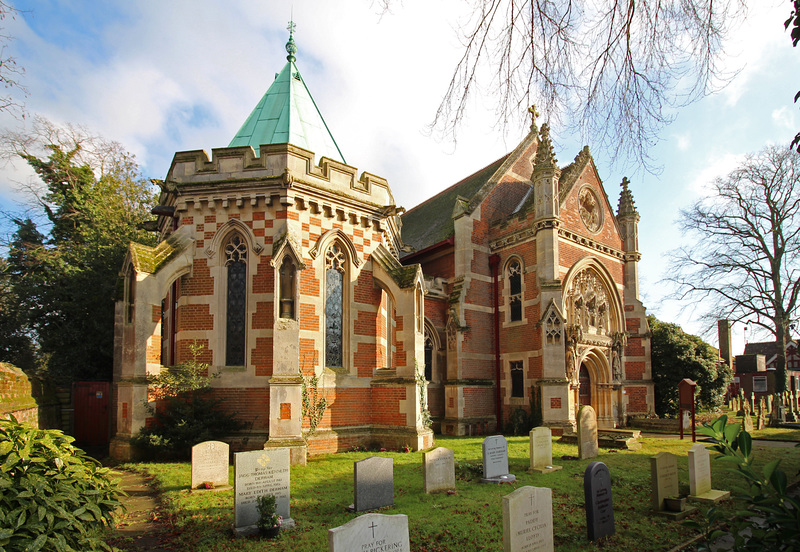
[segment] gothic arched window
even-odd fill
[[[522,272],[520,262],[515,259],[508,264],[507,269],[508,295],[509,303],[510,321],[514,322],[522,320]]]
[[[325,255],[325,362],[328,367],[343,367],[344,287],[345,273],[347,257],[339,244],[335,242],[327,251]]]
[[[427,328],[425,328],[424,342],[425,378],[429,383],[433,378],[435,348],[432,336]]]
[[[240,234],[234,232],[227,241],[224,247],[225,264],[227,275],[226,317],[225,362],[226,366],[243,366],[245,362],[245,351],[247,292],[247,244]]]

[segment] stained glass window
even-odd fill
[[[224,249],[227,272],[227,309],[226,332],[226,366],[243,366],[245,362],[246,305],[246,267],[247,247],[245,242],[240,235],[234,234],[228,241]]]
[[[509,264],[507,269],[509,290],[510,316],[510,321],[518,321],[522,320],[522,288],[521,267],[519,262],[515,260]]]
[[[432,379],[433,366],[434,358],[433,360],[434,346],[433,341],[426,328],[425,337],[425,346],[424,351],[425,357],[425,379],[430,382]]]
[[[333,367],[343,367],[343,313],[344,299],[343,295],[344,283],[344,275],[346,256],[338,244],[333,244],[326,253],[325,294],[325,351],[326,366]]]

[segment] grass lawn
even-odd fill
[[[562,455],[577,456],[577,446],[553,443],[554,464],[563,466],[563,470],[546,474],[529,474],[528,437],[509,437],[509,470],[518,477],[515,485],[497,485],[479,484],[482,437],[458,438],[439,436],[435,445],[455,449],[458,494],[423,494],[422,453],[355,452],[313,457],[305,467],[291,467],[291,515],[298,526],[274,541],[232,538],[233,492],[188,493],[191,471],[189,463],[169,463],[131,464],[123,466],[155,476],[177,536],[176,547],[186,551],[327,551],[327,531],[353,519],[357,514],[347,512],[346,507],[353,502],[353,462],[375,455],[394,458],[394,507],[383,509],[379,513],[408,515],[411,549],[416,552],[502,550],[502,496],[524,485],[553,488],[554,544],[557,551],[601,549],[607,550],[666,551],[696,535],[678,523],[650,514],[650,457],[661,451],[677,454],[681,485],[688,494],[687,452],[692,444],[691,440],[644,438],[642,451],[613,452],[602,449],[598,458],[591,460],[562,460]],[[593,460],[605,462],[610,471],[617,533],[596,543],[587,542],[583,487],[584,469]],[[779,457],[783,459],[781,466],[791,481],[797,480],[800,467],[800,454],[796,448],[756,448],[757,467]],[[714,488],[736,492],[742,486],[743,480],[714,459],[717,453],[712,453],[712,480]],[[732,512],[736,509],[734,501],[728,501],[724,507]]]

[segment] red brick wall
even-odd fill
[[[646,403],[647,392],[645,387],[628,386],[625,388],[628,399],[627,414],[640,413],[645,413],[649,411]]]
[[[269,424],[269,390],[265,388],[214,388],[213,396],[222,400],[223,407],[228,411],[234,413],[239,420],[248,423],[252,423],[252,430],[268,430]]]
[[[463,389],[464,407],[465,416],[469,417],[490,416],[495,414],[494,387],[467,387]]]

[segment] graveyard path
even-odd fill
[[[158,495],[152,484],[152,479],[138,473],[129,471],[117,471],[113,474],[121,479],[120,486],[129,496],[121,498],[121,502],[126,506],[126,512],[120,514],[117,525],[109,534],[106,542],[124,551],[172,552],[174,550],[170,545],[170,541],[173,534],[172,527],[161,514],[161,505]]]

